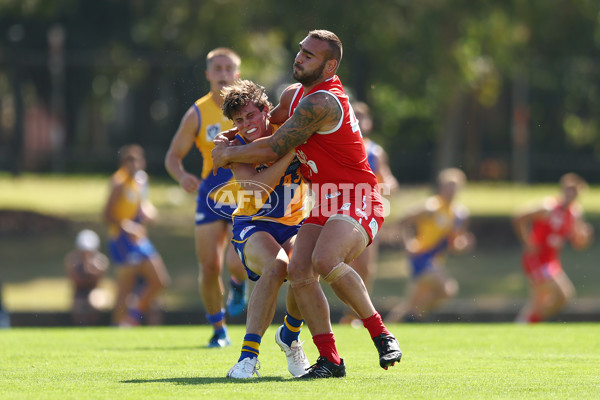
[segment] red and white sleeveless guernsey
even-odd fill
[[[296,147],[296,154],[301,163],[301,172],[305,179],[310,182],[315,204],[310,216],[305,223],[324,225],[329,217],[342,217],[352,223],[362,225],[368,236],[367,245],[375,236],[384,220],[384,210],[381,196],[377,186],[378,182],[368,163],[368,158],[358,123],[338,75],[321,83],[305,94],[302,85],[296,90],[289,111],[290,117],[302,99],[317,92],[324,92],[336,99],[342,111],[342,116],[336,127],[326,132],[316,132],[304,143]]]
[[[534,282],[538,282],[543,281],[559,273],[562,269],[560,258],[560,252],[564,244],[568,239],[572,232],[575,219],[581,214],[581,209],[578,203],[566,205],[559,201],[547,199],[548,205],[549,213],[546,217],[532,221],[532,225],[529,240],[536,246],[537,251],[533,253],[527,253],[523,255],[523,266],[525,274]]]

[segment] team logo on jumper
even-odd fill
[[[310,175],[311,177],[314,172],[314,174],[318,173],[318,168],[316,164],[313,160],[309,160],[306,155],[302,150],[296,150],[297,157],[299,161],[303,164],[307,165],[310,169]]]
[[[376,220],[375,219],[371,219],[370,223],[369,221],[369,226],[371,230],[373,239],[377,235],[379,228],[379,226]]]
[[[206,129],[206,140],[211,143],[220,132],[221,130],[220,124],[211,124],[213,125],[208,125]]]

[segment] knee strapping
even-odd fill
[[[302,280],[297,280],[291,281],[290,279],[290,284],[292,288],[300,288],[306,286],[307,286],[313,283],[317,283],[318,281],[317,277],[313,277]]]
[[[353,269],[347,264],[343,262],[341,262],[335,266],[324,278],[325,282],[329,284],[331,284],[345,275],[351,272],[353,272]]]

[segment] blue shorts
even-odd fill
[[[412,278],[415,279],[422,275],[435,269],[435,265],[434,261],[436,257],[440,256],[447,247],[447,241],[445,240],[430,250],[423,253],[418,254],[410,256],[410,262],[412,269]]]
[[[196,198],[197,205],[195,217],[195,224],[200,225],[222,220],[231,223],[232,221],[232,215],[236,208],[236,206],[231,206],[218,203],[208,195],[210,190],[201,186],[198,193],[197,200]]]
[[[247,273],[249,279],[256,282],[261,276],[248,268],[244,254],[244,249],[248,239],[253,234],[260,231],[269,233],[281,246],[297,233],[301,225],[286,225],[272,221],[256,220],[255,221],[234,219],[232,243],[242,262]]]
[[[109,240],[108,244],[111,260],[117,265],[137,265],[157,254],[156,250],[148,238],[144,238],[134,242],[125,232],[121,232],[117,238]]]
[[[415,279],[424,274],[434,269],[433,259],[435,258],[435,254],[431,254],[430,252],[425,253],[413,256],[410,257],[410,263],[412,268],[412,272],[411,277]]]

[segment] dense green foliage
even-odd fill
[[[113,161],[114,148],[133,140],[147,147],[152,170],[164,172],[161,159],[182,115],[192,102],[208,89],[203,75],[205,54],[216,46],[231,46],[243,56],[243,75],[268,87],[274,100],[280,85],[290,82],[291,63],[299,42],[310,28],[327,28],[337,33],[346,46],[339,74],[355,98],[371,103],[376,117],[376,138],[388,148],[393,170],[403,181],[429,180],[432,171],[443,165],[457,165],[466,169],[470,178],[513,178],[513,120],[523,121],[528,131],[526,177],[533,180],[554,180],[566,170],[576,170],[593,180],[597,179],[600,136],[600,97],[597,53],[600,46],[600,3],[593,0],[428,1],[374,0],[280,2],[272,0],[241,1],[149,0],[111,1],[41,0],[23,1],[6,0],[0,3],[0,96],[3,110],[0,134],[0,169],[27,169],[106,170]],[[25,163],[19,158],[24,146],[18,135],[23,128],[11,113],[29,110],[36,104],[64,114],[67,147],[49,160]],[[64,85],[52,83],[48,69],[47,31],[59,23],[65,32]]]

